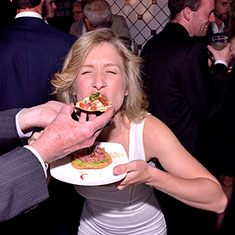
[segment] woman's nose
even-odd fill
[[[93,86],[98,90],[99,90],[106,86],[105,77],[105,75],[101,72],[97,72],[95,76],[94,83],[93,81]]]

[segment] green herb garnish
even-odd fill
[[[100,94],[98,91],[97,93],[90,96],[89,95],[89,99],[91,102],[95,100],[99,100],[98,99],[100,95]]]
[[[94,165],[107,162],[109,161],[108,157],[106,160],[101,160],[94,162],[83,162],[79,159],[73,160],[73,162],[75,162],[79,164],[80,165]]]

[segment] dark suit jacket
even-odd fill
[[[29,107],[43,103],[51,99],[50,80],[54,77],[54,73],[58,71],[62,64],[65,56],[68,52],[76,38],[72,35],[66,34],[48,25],[41,19],[33,17],[22,17],[14,20],[13,24],[12,24],[0,31],[0,110],[15,108]]]
[[[196,156],[198,152],[201,131],[203,122],[209,119],[217,113],[224,100],[226,93],[226,83],[227,67],[222,64],[215,65],[213,69],[214,76],[212,77],[207,60],[207,52],[206,47],[202,44],[197,43],[189,35],[185,28],[179,24],[175,23],[168,23],[164,29],[160,33],[149,40],[144,47],[141,55],[145,61],[145,73],[144,77],[150,99],[150,110],[152,114],[156,116],[166,124],[174,133],[187,150]]]
[[[22,147],[18,147],[13,150],[5,154],[0,156],[0,222],[11,218],[22,212],[43,201],[49,197],[45,176],[41,165],[37,158],[27,149]],[[19,146],[20,144],[19,138],[16,129],[15,120],[15,116],[18,110],[10,110],[8,111],[0,112],[0,147],[7,145]]]

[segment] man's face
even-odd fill
[[[53,18],[55,15],[55,9],[57,9],[57,7],[54,0],[45,0],[45,5],[47,18]]]
[[[83,18],[83,14],[82,7],[81,5],[76,5],[74,6],[72,12],[73,10],[73,15],[74,21],[78,21]]]
[[[231,4],[232,4],[234,0],[216,0],[215,7],[215,9],[214,13],[216,17],[222,21],[226,21],[228,19],[231,6]]]
[[[194,36],[201,37],[205,36],[208,29],[208,26],[210,23],[215,21],[214,12],[214,0],[201,0],[201,5],[197,11],[192,11],[192,17],[190,23],[190,32],[191,36]]]

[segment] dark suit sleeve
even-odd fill
[[[28,149],[21,147],[19,147],[5,154],[0,157],[0,221],[7,220],[43,201],[49,197],[48,192],[47,185],[44,172],[42,167],[40,163],[36,157]]]
[[[224,64],[218,64],[214,66],[212,71],[207,65],[207,57],[206,50],[201,49],[202,45],[197,44],[190,50],[186,56],[179,76],[181,80],[182,88],[186,97],[192,108],[197,117],[202,120],[207,120],[216,115],[224,102],[224,100],[227,90],[226,88],[227,68]]]
[[[141,52],[140,56],[143,60],[143,65],[141,71],[141,75],[143,80],[144,88],[145,92],[149,95],[149,77],[148,72],[150,68],[149,67],[150,63],[149,59],[150,61],[150,51],[149,51],[151,46],[150,43],[151,45],[151,40],[150,40],[148,41],[147,41]]]

